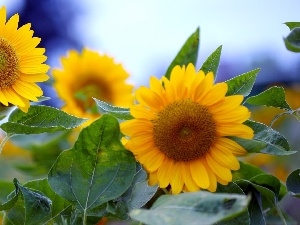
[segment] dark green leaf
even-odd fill
[[[131,218],[150,225],[180,225],[185,224],[194,225],[207,225],[216,223],[227,218],[233,218],[246,210],[249,200],[246,195],[212,193],[204,191],[201,192],[185,193],[177,195],[164,195],[158,198],[150,210],[138,209],[133,210],[130,214]]]
[[[19,184],[19,182],[14,178],[14,183],[16,187],[16,193],[22,193],[22,198],[19,197],[17,202],[13,207],[6,211],[6,216],[5,220],[10,221],[7,223],[16,224],[22,224],[26,225],[37,224],[42,224],[49,220],[51,216],[51,209],[52,203],[50,199],[45,196],[42,192],[25,187]]]
[[[239,144],[243,147],[250,153],[264,153],[274,155],[288,155],[296,153],[296,151],[291,151],[289,145],[287,141],[280,133],[265,125],[264,124],[248,120],[244,123],[250,127],[254,130],[254,135],[253,139],[246,139],[234,137],[230,138]]]
[[[40,105],[36,105],[30,107],[27,114],[23,112],[19,109],[15,109],[10,115],[7,122],[0,125],[0,127],[6,132],[10,134],[37,134],[45,132],[53,132],[66,130],[75,128],[82,124],[86,119],[79,118],[68,114],[55,108],[47,106]]]
[[[285,22],[284,24],[288,26],[291,31],[293,28],[300,27],[300,22]]]
[[[176,65],[181,65],[179,66],[187,65],[191,62],[194,66],[196,64],[197,60],[199,44],[199,34],[200,30],[198,27],[197,30],[189,37],[180,50],[176,56],[171,63],[167,70],[165,74],[165,77],[169,79],[170,77],[171,72]]]
[[[99,110],[101,114],[103,114],[107,113],[112,115],[118,118],[119,119],[125,120],[129,120],[133,118],[130,113],[130,109],[128,108],[119,107],[113,106],[103,101],[99,100],[95,98],[93,98],[96,103]]]
[[[287,190],[295,197],[296,197],[300,198],[300,169],[296,169],[298,170],[294,170],[288,177],[286,182]]]
[[[52,205],[51,218],[48,219],[53,219],[58,216],[65,210],[70,206],[70,203],[64,199],[62,198],[53,191],[49,185],[48,180],[46,179],[39,179],[41,180],[37,180],[31,181],[25,184],[24,187],[39,191],[43,193],[49,198],[51,199],[52,203]]]
[[[300,27],[296,27],[292,29],[289,35],[285,38],[284,37],[284,42],[287,49],[293,52],[300,52]]]
[[[227,81],[226,82],[228,86],[227,96],[234,95],[239,95],[248,96],[250,93],[252,89],[256,79],[257,75],[260,70],[261,69],[257,69],[244,73],[231,79]]]
[[[280,87],[274,86],[259,94],[255,96],[249,97],[246,101],[246,103],[253,105],[262,106],[274,107],[283,109],[288,110],[292,110],[291,108],[286,101],[285,96],[285,92],[283,87]]]
[[[259,168],[248,163],[242,162],[240,162],[240,169],[236,171],[233,171],[233,181],[244,179],[242,180],[248,180],[260,174],[261,174],[265,173]],[[240,188],[240,185],[239,186]]]
[[[12,182],[4,181],[0,181],[0,204],[2,204],[2,203],[7,201],[7,197],[15,188],[14,184]],[[1,205],[0,207],[1,208]],[[0,210],[1,212],[1,209]]]
[[[122,195],[129,187],[133,179],[135,172],[135,160],[132,154],[124,148],[120,141],[120,136],[119,123],[115,117],[108,115],[102,115],[102,117],[94,122],[90,125],[82,130],[73,148],[69,150],[62,152],[57,159],[50,171],[48,177],[49,183],[51,187],[57,194],[66,199],[76,206],[78,212],[86,213],[90,210]]]
[[[204,71],[205,73],[206,74],[210,72],[213,72],[216,80],[217,74],[217,73],[220,61],[221,54],[222,48],[222,46],[219,46],[206,60],[201,67],[200,70]]]

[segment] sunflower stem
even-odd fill
[[[6,134],[6,135],[3,139],[0,144],[0,156],[2,152],[2,150],[4,146],[7,141],[12,135]]]

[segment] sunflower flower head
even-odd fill
[[[232,170],[238,170],[240,166],[236,156],[240,156],[247,153],[245,149],[227,137],[234,136],[249,139],[253,138],[253,130],[242,123],[250,118],[250,112],[246,107],[241,105],[244,97],[240,95],[226,96],[228,88],[226,83],[220,83],[214,84],[214,76],[212,71],[205,75],[203,71],[196,72],[195,67],[190,63],[187,67],[175,66],[171,73],[170,80],[165,77],[159,80],[155,77],[150,77],[150,87],[140,87],[136,92],[137,104],[131,107],[130,111],[134,119],[121,123],[121,130],[128,138],[126,146],[135,156],[137,160],[142,164],[149,174],[149,181],[151,185],[157,184],[162,188],[170,187],[172,192],[176,194],[182,191],[197,191],[201,189],[206,189],[212,192],[216,191],[217,183],[227,185],[232,179]]]
[[[47,58],[44,54],[45,49],[36,47],[40,42],[40,38],[33,37],[33,31],[29,29],[31,26],[29,23],[23,26],[18,29],[19,15],[15,13],[6,23],[6,8],[1,6],[0,11],[0,102],[2,105],[9,106],[9,104],[15,105],[25,112],[27,112],[30,105],[29,101],[38,101],[37,97],[42,96],[43,92],[39,86],[34,83],[37,82],[42,82],[49,79],[48,75],[45,74],[50,67],[44,63]]]
[[[116,64],[112,58],[106,55],[101,55],[98,53],[87,49],[83,49],[82,54],[72,49],[69,53],[67,57],[62,58],[63,70],[53,69],[53,76],[55,81],[54,86],[59,96],[64,102],[63,110],[76,116],[94,119],[98,117],[97,107],[93,97],[113,105],[124,107],[128,107],[133,104],[132,85],[130,85],[125,82],[129,75],[120,64]]]

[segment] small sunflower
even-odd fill
[[[96,52],[84,48],[81,54],[74,50],[70,50],[68,57],[62,58],[63,69],[59,70],[57,69],[53,70],[53,76],[55,81],[54,86],[59,96],[65,103],[61,109],[76,116],[94,119],[98,117],[97,108],[95,103],[92,97],[117,106],[128,107],[133,104],[133,97],[132,92],[133,86],[125,83],[125,81],[129,76],[129,75],[120,64],[116,64],[112,58],[106,55],[101,55]]]
[[[212,192],[216,191],[217,182],[226,186],[232,179],[231,170],[238,170],[240,166],[236,156],[247,154],[246,150],[228,137],[233,136],[250,139],[253,137],[253,130],[242,123],[250,118],[250,112],[246,107],[241,105],[243,99],[242,95],[226,96],[228,88],[226,83],[214,84],[214,76],[211,71],[205,76],[203,71],[196,72],[195,67],[191,63],[186,67],[175,66],[171,73],[170,80],[164,77],[160,80],[155,77],[150,77],[150,88],[140,87],[136,92],[136,99],[140,103],[131,107],[130,111],[134,119],[121,123],[121,131],[129,138],[126,146],[135,156],[138,161],[142,164],[149,174],[149,185],[159,184],[162,189],[170,186],[174,194],[184,191],[197,191],[201,189],[206,189]]]
[[[47,80],[50,78],[45,74],[48,70],[50,66],[43,64],[46,60],[48,58],[44,55],[45,49],[36,47],[40,42],[40,38],[32,37],[34,31],[30,30],[31,24],[29,23],[23,26],[18,29],[19,15],[15,13],[6,23],[6,8],[1,6],[0,11],[0,103],[6,106],[10,104],[18,106],[22,111],[27,112],[30,105],[29,100],[34,101],[38,101],[37,97],[40,97],[43,93],[42,89],[34,82],[42,82]]]

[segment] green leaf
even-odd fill
[[[289,35],[285,38],[284,37],[284,42],[287,49],[293,52],[300,52],[300,27],[296,27],[292,29]]]
[[[10,194],[15,188],[14,184],[12,182],[4,181],[1,180],[0,183],[0,212],[1,210],[1,205],[2,203],[7,201],[7,197],[9,193]]]
[[[127,150],[123,146],[120,141],[120,136],[119,123],[115,117],[108,115],[102,115],[102,117],[83,129],[74,145],[74,147],[61,153],[52,167],[48,176],[49,183],[54,192],[66,199],[76,206],[77,213],[83,213],[84,217],[88,211],[120,196],[129,188],[134,176],[136,167],[133,155]]]
[[[285,22],[284,24],[288,26],[291,31],[293,28],[300,27],[300,22]]]
[[[261,123],[256,122],[248,120],[244,124],[252,128],[254,132],[254,135],[253,139],[246,139],[235,137],[233,137],[229,138],[233,140],[236,142],[246,149],[249,153],[262,153],[274,155],[288,155],[296,153],[296,151],[291,151],[290,148],[288,141],[278,132],[267,126]]]
[[[244,73],[229,80],[225,81],[225,84],[226,82],[228,86],[228,90],[226,96],[235,95],[239,95],[248,96],[250,93],[252,89],[259,71],[261,70],[258,67],[257,69]]]
[[[246,101],[246,103],[253,105],[262,106],[274,107],[279,108],[286,110],[292,110],[291,108],[286,101],[285,96],[285,92],[283,87],[280,87],[274,86],[259,94],[255,96],[249,97]]]
[[[158,198],[150,210],[142,209],[136,209],[131,212],[130,215],[133,219],[149,225],[174,225],[191,224],[204,225],[215,224],[215,223],[229,218],[233,218],[246,210],[249,200],[246,195],[212,193],[204,191],[199,192],[185,193],[177,195],[164,195]]]
[[[47,179],[39,179],[41,180],[37,180],[31,181],[25,184],[24,187],[39,191],[43,193],[50,199],[51,199],[52,203],[51,217],[50,217],[48,222],[58,216],[70,206],[72,205],[66,200],[62,198],[53,191],[50,186]]]
[[[130,109],[128,108],[119,107],[113,106],[103,101],[99,100],[95,98],[93,98],[96,103],[99,110],[101,114],[103,114],[107,113],[112,115],[118,118],[118,119],[127,120],[133,119],[133,118],[130,113]]]
[[[27,188],[19,184],[19,182],[14,178],[14,182],[16,189],[16,193],[22,193],[22,198],[19,197],[17,203],[13,207],[6,211],[6,215],[5,219],[8,224],[22,224],[26,225],[37,224],[42,224],[49,220],[51,216],[51,205],[52,203],[50,199],[46,197],[43,193],[33,189]]]
[[[300,198],[300,169],[295,169],[288,177],[286,183],[287,189],[291,194],[291,195],[295,197]]]
[[[200,30],[198,27],[197,30],[189,37],[180,50],[176,56],[171,63],[167,70],[165,74],[165,77],[169,79],[170,77],[171,72],[176,65],[181,65],[179,66],[187,65],[191,62],[194,66],[196,64],[197,60],[199,44],[199,34]]]
[[[10,115],[7,122],[0,125],[0,126],[6,133],[13,134],[37,134],[45,132],[53,132],[62,131],[75,128],[82,124],[86,119],[79,118],[68,114],[55,108],[47,106],[39,105],[29,107],[28,113],[24,113],[19,109],[15,109]]]
[[[201,67],[200,70],[204,71],[205,75],[206,74],[210,72],[213,72],[216,80],[217,74],[217,73],[220,61],[221,54],[222,48],[222,46],[219,46],[206,60]]]
[[[122,195],[122,200],[125,201],[127,207],[129,211],[133,209],[141,208],[143,206],[153,197],[156,192],[158,187],[156,186],[149,186],[148,183],[147,174],[140,164],[137,164],[136,170],[136,174],[135,175],[132,183],[128,190]]]

